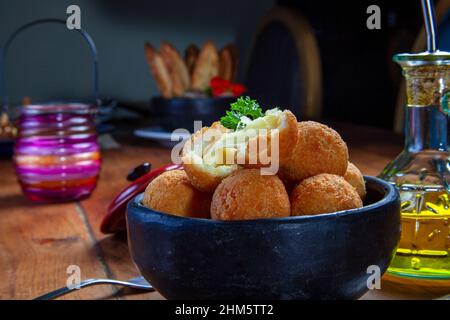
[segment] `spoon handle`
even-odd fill
[[[126,286],[134,289],[148,291],[154,291],[154,288],[142,277],[137,277],[131,279],[127,281],[114,280],[110,279],[88,279],[81,282],[78,286],[70,287],[63,287],[35,298],[32,300],[50,300],[69,293],[82,288],[94,285],[105,284]]]
[[[96,279],[88,279],[81,282],[80,282],[79,286],[69,287],[63,287],[50,292],[35,298],[32,300],[50,300],[61,296],[82,288],[98,284],[110,284],[110,282],[108,281]]]

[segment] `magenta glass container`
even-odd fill
[[[0,94],[3,98],[3,106],[5,110],[9,110],[9,97],[7,93],[6,72],[6,58],[8,49],[15,38],[25,31],[33,27],[44,24],[58,25],[66,31],[79,33],[89,46],[92,55],[93,79],[93,103],[73,102],[55,102],[37,103],[19,107],[20,113],[17,123],[18,135],[15,142],[13,159],[18,180],[25,196],[34,201],[43,202],[56,202],[76,200],[88,196],[95,188],[100,169],[100,154],[94,120],[97,107],[100,103],[97,50],[94,41],[84,29],[77,29],[73,31],[67,29],[65,19],[40,19],[23,25],[14,31],[0,48]]]
[[[18,135],[14,149],[14,162],[18,180],[25,196],[34,201],[43,202],[55,202],[76,200],[89,195],[95,188],[100,168],[100,151],[94,121],[96,106],[82,103],[49,103],[43,104],[30,105],[22,107],[19,119],[17,123],[18,129]]]

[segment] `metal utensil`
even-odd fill
[[[128,287],[139,290],[150,291],[154,291],[154,288],[141,276],[139,277],[132,278],[127,281],[114,280],[110,279],[90,279],[82,281],[79,286],[74,288],[64,287],[53,291],[35,298],[34,300],[50,300],[69,293],[79,289],[95,285],[101,285],[106,284],[123,286]]]
[[[438,51],[438,47],[436,35],[436,20],[432,0],[422,0],[421,2],[422,6],[424,21],[427,37],[427,48],[428,52],[433,53]]]

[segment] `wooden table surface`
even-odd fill
[[[125,176],[129,169],[148,160],[156,168],[170,163],[170,150],[145,141],[139,145],[122,144],[120,149],[105,150],[102,154],[103,160],[101,173],[97,188],[89,198],[79,202],[60,204],[35,204],[23,198],[15,176],[12,161],[8,159],[0,160],[0,280],[0,299],[29,299],[46,292],[66,285],[68,265],[76,265],[81,268],[81,279],[94,278],[128,279],[139,274],[131,260],[124,235],[104,235],[99,230],[100,223],[111,200],[127,183]],[[402,148],[402,138],[383,130],[339,124],[334,126],[348,143],[351,159],[365,174],[376,175]],[[60,299],[163,299],[157,292],[138,294],[111,286],[107,285],[82,289]],[[427,292],[405,293],[383,283],[381,290],[372,291],[366,294],[362,299],[401,298],[429,298],[434,296]]]

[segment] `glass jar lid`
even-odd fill
[[[21,110],[21,114],[28,115],[38,115],[58,113],[63,114],[67,113],[70,114],[95,114],[97,109],[96,105],[92,104],[79,102],[75,102],[51,101],[52,102],[39,103],[22,106]]]

